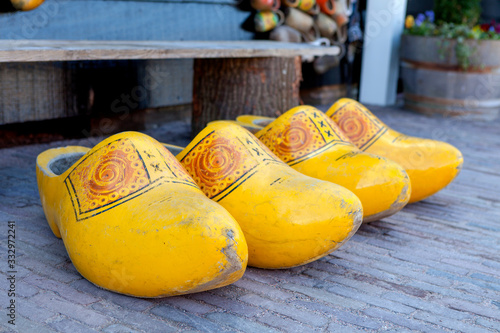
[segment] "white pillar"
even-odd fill
[[[362,103],[385,106],[395,104],[396,100],[397,82],[399,71],[399,51],[401,35],[403,31],[407,5],[407,0],[367,0],[367,8],[363,51],[362,58],[362,64],[360,88],[360,102]]]

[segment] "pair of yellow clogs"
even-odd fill
[[[237,123],[250,129],[269,148],[293,168],[307,175],[336,183],[345,187],[357,195],[363,204],[364,212],[364,223],[394,214],[408,203],[417,202],[434,194],[449,184],[459,174],[463,161],[462,153],[450,144],[433,140],[407,136],[391,129],[383,123],[361,104],[351,99],[344,98],[334,103],[325,114],[310,106],[301,106],[292,109],[276,119],[267,117],[244,115],[237,118]]]
[[[264,268],[286,268],[304,264],[326,255],[339,247],[355,233],[362,221],[362,205],[353,193],[338,185],[306,176],[292,169],[278,158],[246,129],[230,123],[208,125],[176,158],[162,144],[144,134],[127,132],[112,136],[91,149],[82,147],[68,147],[47,150],[37,157],[37,176],[40,195],[47,220],[55,235],[62,238],[74,266],[89,281],[108,290],[139,297],[160,297],[202,291],[230,284],[242,276],[247,264]]]

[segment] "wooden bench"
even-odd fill
[[[194,59],[193,100],[193,117],[192,125],[194,134],[203,128],[207,122],[217,119],[234,119],[238,114],[247,113],[274,116],[299,104],[299,85],[301,78],[301,57],[309,56],[338,55],[341,50],[335,46],[329,47],[315,46],[306,44],[283,43],[268,41],[82,41],[46,40],[0,40],[0,63],[31,64],[49,64],[59,62],[117,60],[182,59]]]

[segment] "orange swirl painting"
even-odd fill
[[[369,148],[374,143],[387,131],[387,127],[385,125],[372,115],[356,105],[347,103],[342,106],[330,116],[338,125],[343,132],[346,133],[350,140],[363,151]]]
[[[232,185],[241,183],[253,174],[261,163],[272,161],[282,163],[264,146],[248,133],[242,130],[239,136],[231,137],[230,132],[226,137],[222,131],[215,132],[213,131],[200,140],[181,160],[181,163],[206,195],[210,198],[217,201],[224,197],[217,197],[224,194],[229,190]]]
[[[65,179],[65,183],[72,200],[77,220],[83,220],[131,199],[141,194],[160,183],[159,181],[169,180],[184,183],[195,187],[194,181],[185,173],[177,160],[163,146],[159,145],[154,149],[139,151],[130,139],[119,139],[108,144],[95,151],[92,155],[88,156],[75,167]]]
[[[255,135],[274,153],[291,166],[315,155],[326,148],[336,144],[350,142],[348,137],[340,131],[339,127],[329,118],[317,109],[312,108],[303,111],[295,112],[287,112],[263,130]]]

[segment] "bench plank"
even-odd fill
[[[0,40],[0,62],[36,62],[59,61],[106,60],[157,59],[206,58],[240,58],[273,57],[317,56],[328,55],[336,55],[340,54],[340,48],[336,46],[326,47],[307,44],[285,43],[270,41],[92,41],[38,40]]]

